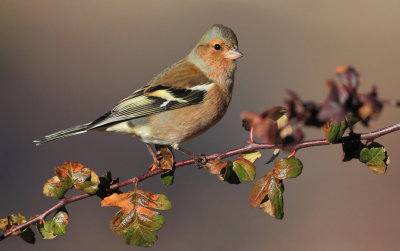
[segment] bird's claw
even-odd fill
[[[197,154],[193,156],[194,162],[195,165],[197,169],[201,169],[204,168],[204,167],[207,162],[207,160],[206,155],[202,154]]]

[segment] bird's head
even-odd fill
[[[238,42],[235,33],[229,28],[220,24],[216,24],[206,31],[188,56],[188,59],[197,66],[205,73],[208,75],[232,75],[236,66],[236,60],[244,55],[238,50]]]

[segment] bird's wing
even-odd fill
[[[205,98],[208,87],[209,88],[213,85],[212,81],[208,80],[201,84],[190,88],[174,88],[162,85],[163,84],[156,85],[152,84],[140,89],[133,93],[128,97],[124,99],[115,107],[110,111],[89,124],[90,129],[106,126],[125,121],[137,118],[144,117],[154,114],[202,103]]]

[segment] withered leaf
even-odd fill
[[[74,187],[74,188],[79,189],[87,193],[92,194],[96,193],[98,189],[98,184],[101,182],[95,172],[87,168],[83,167],[83,165],[75,162],[64,162],[62,165],[55,168],[56,176],[48,180],[45,184],[43,188],[43,192],[45,196],[51,197],[55,197],[62,198],[68,190]]]
[[[160,168],[163,169],[172,170],[174,165],[174,157],[172,152],[169,147],[165,146],[158,146],[158,145],[156,147],[159,152],[160,152],[162,159],[161,157],[160,164]]]
[[[0,219],[0,230],[6,232],[11,231],[13,230],[15,226],[20,225],[26,222],[26,217],[20,213],[16,214],[12,214],[6,217],[7,218]],[[24,228],[24,229],[16,231],[11,235],[14,236],[19,236],[25,241],[31,244],[34,244],[36,239],[35,240],[35,235],[31,228],[29,227]]]
[[[336,73],[339,77],[342,83],[351,91],[356,91],[359,85],[359,75],[358,73],[353,67],[349,66],[340,66],[336,68]]]

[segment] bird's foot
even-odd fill
[[[205,154],[195,154],[193,155],[194,163],[194,164],[197,169],[200,169],[204,168],[206,163],[207,163],[207,159]]]

